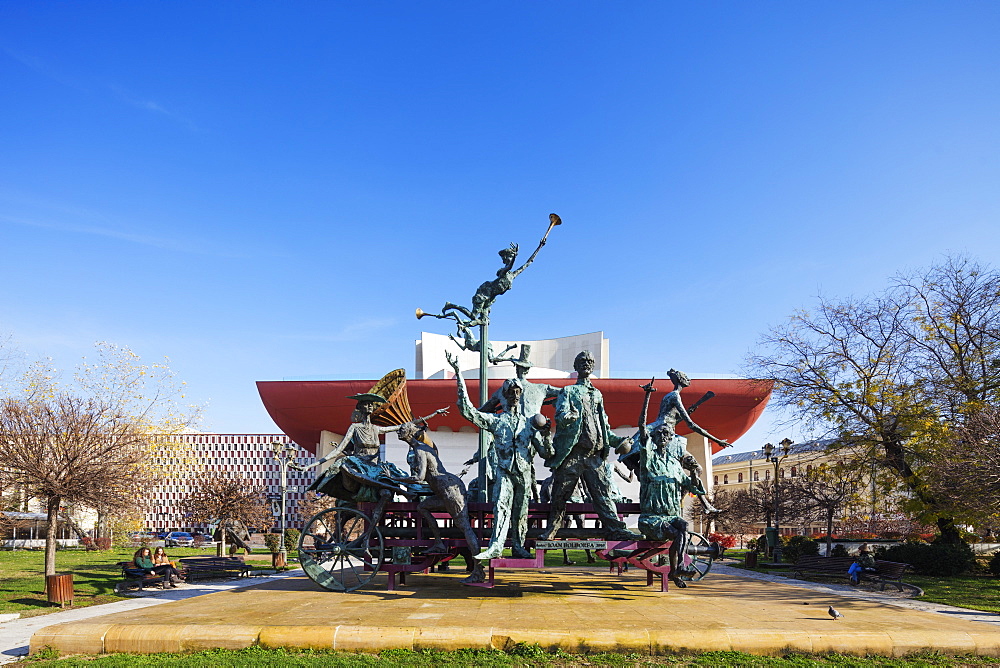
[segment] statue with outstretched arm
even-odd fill
[[[510,290],[514,279],[530,266],[546,242],[548,235],[555,226],[563,224],[557,213],[549,215],[550,225],[533,253],[519,268],[513,269],[520,248],[514,243],[498,252],[504,265],[496,272],[496,278],[482,283],[472,298],[472,306],[469,308],[448,302],[444,305],[440,314],[431,314],[418,309],[417,317],[431,316],[440,319],[453,318],[459,326],[459,331],[488,322],[491,308],[496,299]]]
[[[715,396],[714,392],[708,392],[688,410],[684,407],[680,392],[691,384],[687,374],[670,368],[668,375],[674,388],[661,401],[657,419],[647,426],[651,432],[662,425],[669,433],[669,441],[668,448],[673,456],[679,461],[699,490],[696,495],[705,512],[711,514],[720,512],[709,501],[704,483],[701,478],[702,468],[693,455],[686,451],[687,440],[676,433],[676,425],[683,421],[692,431],[723,447],[731,446],[726,440],[717,438],[694,422],[691,415],[703,402]],[[635,471],[638,462],[636,446],[631,451],[623,453],[619,460],[631,470]]]
[[[375,524],[379,522],[386,504],[400,489],[394,478],[401,478],[407,475],[392,463],[380,460],[379,438],[381,434],[397,431],[401,425],[383,427],[372,423],[372,416],[378,404],[387,400],[375,393],[363,393],[349,397],[357,401],[351,424],[341,441],[326,455],[312,464],[300,468],[303,470],[319,466],[329,461],[331,465],[317,477],[308,489],[349,503],[368,502],[378,502],[371,518]],[[448,408],[443,408],[424,418],[417,418],[417,422],[424,424],[433,416],[447,412]],[[426,490],[415,488],[407,491],[416,494]]]
[[[688,539],[688,524],[682,514],[682,503],[685,492],[695,493],[697,490],[681,466],[679,461],[670,451],[670,441],[673,435],[670,427],[660,424],[651,429],[646,424],[647,412],[650,396],[655,390],[652,382],[641,387],[645,393],[639,420],[639,459],[640,503],[639,530],[650,540],[671,540],[668,552],[670,578],[678,587],[683,588],[687,585],[680,576],[690,574],[681,570],[681,555],[685,555]]]
[[[692,419],[688,411],[684,406],[681,399],[681,391],[690,385],[690,380],[687,375],[674,369],[669,369],[668,375],[673,385],[673,389],[661,401],[657,418],[653,425],[664,425],[672,435],[676,435],[676,425],[682,421],[694,432],[723,447],[728,447],[732,445],[725,440],[717,438],[695,423]]]
[[[398,431],[398,438],[408,444],[413,457],[411,477],[400,479],[401,483],[424,483],[433,491],[433,495],[423,498],[418,505],[418,510],[424,518],[434,537],[434,543],[424,554],[447,554],[448,550],[441,538],[441,533],[433,512],[448,512],[457,528],[462,530],[469,550],[473,555],[480,551],[479,542],[469,520],[466,487],[459,477],[448,472],[441,461],[436,447],[428,444],[424,429],[412,423],[405,423]],[[485,575],[481,561],[476,560],[471,574],[464,581],[468,583],[485,582]]]
[[[494,522],[492,537],[489,546],[475,558],[480,559],[500,558],[509,530],[512,542],[512,555],[516,558],[529,558],[531,553],[524,547],[527,530],[527,511],[532,488],[532,461],[539,443],[545,455],[547,451],[549,426],[547,419],[523,415],[520,410],[521,384],[517,379],[507,379],[501,387],[504,410],[501,414],[484,413],[472,404],[456,358],[446,351],[447,362],[455,369],[458,394],[457,405],[460,412],[470,422],[492,434],[491,459],[497,463],[493,478]],[[543,436],[539,442],[535,438],[540,432]]]

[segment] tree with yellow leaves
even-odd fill
[[[197,407],[179,407],[184,396],[167,364],[145,365],[130,349],[99,342],[95,361],[80,365],[71,381],[64,382],[48,360],[33,364],[22,376],[18,391],[0,398],[0,488],[16,487],[45,503],[47,519],[45,574],[55,574],[55,552],[60,508],[67,503],[89,506],[106,514],[136,512],[144,505],[146,489],[157,474],[153,449],[160,446],[156,435],[176,430],[197,418]]]
[[[924,271],[896,276],[885,290],[867,297],[838,300],[822,298],[812,311],[799,311],[761,337],[758,351],[749,358],[748,376],[775,379],[774,403],[786,409],[790,421],[802,421],[825,436],[835,437],[836,447],[850,450],[860,461],[873,462],[894,474],[912,496],[911,511],[919,521],[936,523],[944,542],[960,541],[957,523],[967,513],[969,494],[961,488],[951,490],[930,484],[930,469],[959,455],[952,434],[985,404],[1000,400],[1000,272],[963,257],[954,257]]]

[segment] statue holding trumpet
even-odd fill
[[[488,331],[490,311],[496,299],[510,290],[514,279],[530,265],[546,242],[548,235],[555,226],[563,224],[560,218],[556,213],[549,213],[549,226],[534,252],[520,267],[514,269],[519,249],[514,243],[498,252],[504,265],[496,272],[496,278],[482,283],[473,295],[471,307],[465,307],[447,301],[439,314],[428,313],[417,307],[415,316],[419,319],[428,316],[440,319],[451,319],[455,321],[458,335],[462,340],[450,336],[460,348],[480,353],[479,385],[480,391],[478,406],[488,402],[488,368],[494,357],[489,342]],[[490,442],[490,434],[486,429],[480,429],[479,449],[479,496],[485,501],[487,485],[487,458]],[[479,327],[479,339],[472,334],[472,327]],[[508,347],[501,356],[512,348]]]
[[[491,308],[496,299],[510,290],[514,279],[530,265],[546,242],[547,238],[553,227],[561,224],[561,219],[556,213],[550,213],[550,226],[531,255],[520,268],[514,269],[519,248],[516,242],[498,252],[504,264],[496,273],[496,278],[482,283],[472,298],[472,308],[467,308],[447,301],[439,314],[430,314],[418,308],[415,315],[418,319],[429,316],[441,319],[454,319],[459,326],[459,332],[467,341],[470,328],[488,322]]]

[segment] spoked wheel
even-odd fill
[[[695,571],[690,575],[681,576],[683,580],[695,581],[700,580],[708,574],[716,556],[716,545],[710,542],[705,536],[689,531],[687,552],[683,560],[686,568]]]
[[[345,592],[353,591],[371,582],[382,565],[384,558],[384,548],[383,537],[379,527],[373,525],[370,518],[359,510],[338,507],[322,511],[309,520],[301,534],[298,547],[300,562],[305,572],[314,582],[332,591]]]

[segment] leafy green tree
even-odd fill
[[[956,449],[951,432],[1000,395],[1000,273],[965,258],[951,258],[922,272],[897,276],[885,290],[867,297],[838,300],[821,298],[814,310],[795,312],[786,323],[775,327],[762,337],[758,351],[749,358],[749,376],[774,379],[774,404],[789,410],[789,414],[838,439],[838,445],[866,461],[873,461],[895,474],[913,498],[909,510],[922,522],[935,522],[945,542],[961,540],[956,522],[969,511],[962,492],[930,484],[930,468],[955,457]]]

